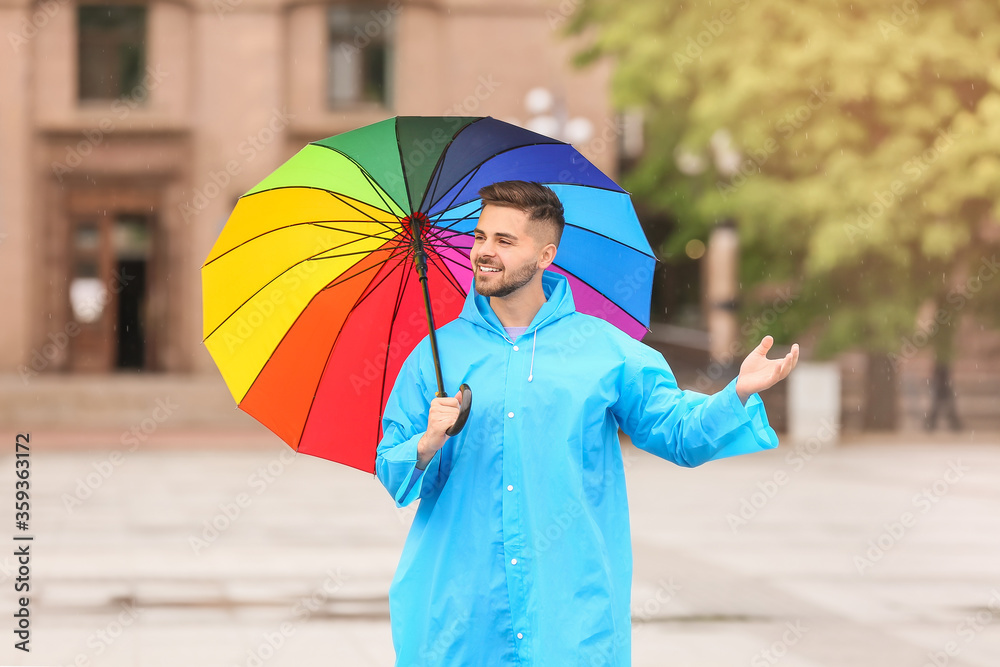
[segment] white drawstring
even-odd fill
[[[531,382],[533,377],[533,365],[535,350],[535,343],[537,339],[537,325],[534,331],[532,351],[531,364],[529,372],[528,382]]]
[[[530,363],[528,382],[531,382],[533,378],[533,366],[535,351],[535,345],[537,338],[537,331],[538,327],[536,326],[534,330],[533,339],[532,350],[531,365]],[[501,333],[504,339],[508,341],[511,345],[515,345],[515,342],[508,337],[506,333]]]

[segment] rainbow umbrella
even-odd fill
[[[469,253],[481,205],[477,189],[495,182],[515,179],[541,182],[552,188],[564,203],[566,226],[553,270],[568,276],[578,311],[599,316],[639,339],[647,332],[654,259],[628,194],[570,145],[489,117],[397,117],[309,144],[239,199],[203,266],[204,341],[238,405],[298,451],[373,472],[383,409],[402,362],[429,330],[458,316],[473,279]],[[439,395],[447,395],[438,372]]]

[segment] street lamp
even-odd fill
[[[703,297],[706,308],[706,326],[709,334],[710,356],[712,361],[726,365],[732,363],[737,346],[737,321],[735,312],[738,307],[738,276],[739,238],[735,220],[727,219],[716,225],[710,234],[702,266],[702,273],[704,282]],[[709,141],[708,156],[685,148],[675,151],[675,162],[680,172],[689,176],[699,176],[707,170],[710,158],[717,174],[729,178],[739,172],[742,156],[734,146],[731,134],[723,127],[713,133]]]
[[[584,117],[569,118],[565,102],[561,95],[558,97],[545,87],[534,87],[525,95],[524,108],[530,115],[524,127],[532,131],[578,146],[587,142],[593,137],[594,128],[590,120]]]

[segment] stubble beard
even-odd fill
[[[506,277],[497,284],[490,287],[483,285],[482,277],[477,268],[475,282],[475,289],[481,295],[487,297],[506,297],[528,284],[534,277],[539,269],[537,260],[526,262],[513,271],[504,270]]]

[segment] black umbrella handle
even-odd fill
[[[472,401],[472,391],[468,384],[463,383],[460,387],[461,394],[459,414],[455,422],[446,432],[447,436],[452,436],[456,435],[462,431],[468,419],[470,413]],[[440,397],[447,397],[447,394],[440,392],[436,395]]]

